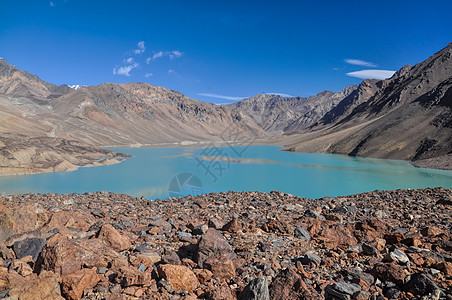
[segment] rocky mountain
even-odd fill
[[[227,109],[244,115],[268,133],[287,133],[294,132],[305,129],[314,124],[328,112],[345,98],[355,91],[357,86],[352,85],[336,93],[325,91],[310,97],[303,98],[301,97],[283,97],[279,95],[273,95],[259,94],[232,104],[228,104],[221,106]]]
[[[106,83],[96,86],[79,86],[72,88],[66,85],[57,86],[43,81],[37,76],[20,70],[0,58],[0,138],[5,156],[0,156],[0,161],[4,164],[13,163],[6,157],[19,156],[19,152],[7,148],[15,137],[35,142],[34,138],[42,139],[56,146],[64,141],[78,141],[80,147],[71,147],[71,157],[78,156],[75,152],[84,148],[96,152],[91,163],[104,154],[104,150],[95,146],[107,146],[176,145],[217,141],[240,142],[252,140],[264,143],[284,143],[288,150],[304,152],[337,153],[370,157],[416,160],[450,156],[452,149],[452,43],[444,49],[417,65],[404,67],[387,80],[365,80],[358,86],[350,86],[336,93],[326,91],[307,98],[260,94],[232,104],[219,106],[189,98],[176,91],[143,83],[132,83],[124,84]],[[73,168],[68,163],[61,164],[62,156],[49,147],[48,162],[57,162],[61,166],[66,165],[68,170]],[[80,162],[79,166],[90,164],[86,159]],[[43,170],[36,163],[36,169]],[[75,163],[67,158],[66,162]],[[29,163],[41,160],[33,159]]]
[[[452,43],[432,56],[425,61],[413,66],[405,66],[390,78],[382,81],[372,82],[364,81],[358,89],[368,91],[355,99],[349,99],[350,109],[342,109],[338,106],[325,115],[319,123],[327,124],[332,121],[329,126],[314,130],[308,134],[293,138],[287,145],[289,150],[305,152],[317,152],[338,153],[368,157],[414,160],[426,159],[440,156],[451,157],[446,155],[452,152],[452,56]]]

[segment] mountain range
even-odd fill
[[[106,146],[171,146],[217,142],[238,142],[229,135],[225,135],[225,130],[236,131],[242,140],[251,139],[257,143],[269,143],[283,145],[290,151],[346,154],[367,157],[413,160],[422,167],[434,160],[436,168],[451,168],[452,134],[452,43],[442,50],[415,66],[405,66],[387,80],[365,80],[357,86],[353,85],[335,93],[326,91],[307,98],[259,94],[232,104],[217,105],[192,99],[176,91],[144,83],[130,83],[126,84],[106,83],[95,86],[58,86],[45,82],[37,76],[20,70],[0,58],[0,174],[17,174],[73,170],[78,167],[119,162],[127,156],[100,148]]]

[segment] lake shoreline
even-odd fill
[[[369,299],[373,297],[396,295],[401,299],[436,295],[452,297],[451,227],[452,221],[452,189],[428,188],[412,190],[378,191],[347,196],[306,199],[275,190],[269,193],[253,192],[213,193],[179,198],[148,200],[127,195],[104,192],[77,194],[34,194],[12,195],[0,199],[0,291],[6,291],[6,296],[31,299],[43,294],[50,295],[55,299],[78,299],[82,297],[121,298],[121,297],[167,299],[179,295],[184,299],[218,299],[220,294],[225,299],[245,299],[249,289],[258,285],[260,295],[273,299],[283,299],[289,294],[298,299],[321,299],[340,294],[345,298]]]

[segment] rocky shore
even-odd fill
[[[231,192],[148,201],[126,195],[103,192],[79,194],[29,194],[8,196],[0,200],[0,299],[234,299],[452,299],[452,190],[440,188],[414,190],[379,191],[349,196],[311,200],[279,192]]]

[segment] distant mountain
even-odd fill
[[[452,154],[452,43],[448,46],[424,61],[414,66],[405,66],[388,79],[375,82],[365,81],[358,87],[358,91],[364,91],[361,96],[352,95],[337,106],[324,116],[318,125],[330,125],[325,127],[313,127],[309,134],[298,137],[294,136],[287,144],[288,149],[295,151],[339,153],[369,157],[417,160]]]
[[[451,157],[452,145],[452,43],[445,48],[416,66],[405,66],[387,80],[365,80],[358,86],[352,85],[336,93],[326,91],[307,98],[259,94],[233,104],[217,105],[192,99],[176,91],[143,83],[116,84],[106,83],[96,86],[58,86],[45,82],[37,76],[20,70],[0,58],[0,167],[27,167],[27,161],[21,153],[25,151],[35,158],[28,163],[34,163],[34,171],[70,169],[84,165],[92,165],[101,157],[117,158],[114,154],[96,146],[126,146],[184,144],[196,142],[205,144],[214,141],[242,142],[257,141],[261,143],[284,143],[288,150],[303,152],[338,153],[369,157],[417,160],[440,157]],[[39,150],[33,147],[32,143],[39,143]],[[70,144],[74,147],[59,147]],[[41,157],[38,153],[48,153]]]
[[[313,96],[304,98],[300,97],[283,97],[279,95],[273,95],[259,94],[232,104],[221,105],[225,108],[234,112],[243,114],[268,133],[284,133],[297,132],[307,128],[315,123],[340,102],[356,90],[357,86],[352,85],[336,93],[325,91]]]

